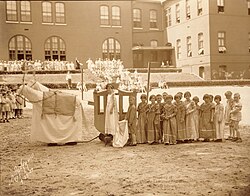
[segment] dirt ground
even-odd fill
[[[105,195],[113,196],[120,195],[139,195],[143,196],[152,195],[217,195],[215,196],[234,195],[241,196],[250,195],[250,126],[241,126],[243,143],[235,143],[228,141],[224,143],[203,143],[181,144],[173,146],[157,145],[138,145],[135,147],[125,147],[121,149],[114,148],[109,146],[105,147],[99,140],[95,140],[89,143],[82,143],[75,146],[63,146],[49,147],[41,143],[32,143],[29,141],[31,121],[31,109],[25,109],[25,119],[11,120],[10,123],[0,124],[1,154],[1,190],[0,195],[24,195],[22,196],[32,195],[36,196],[41,195],[69,196],[74,195],[96,195],[100,196]],[[87,140],[99,134],[92,123],[87,130],[83,130],[84,139]],[[93,122],[93,107],[89,106],[85,108],[85,117],[88,122]]]

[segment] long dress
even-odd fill
[[[148,106],[147,108],[147,104],[146,102],[144,103],[139,103],[138,107],[137,111],[138,109],[138,127],[136,135],[137,141],[137,143],[146,143],[147,141],[146,135],[147,133],[147,112]]]
[[[137,143],[136,138],[136,126],[137,122],[136,113],[136,109],[135,105],[130,105],[126,114],[125,120],[126,118],[128,122],[129,127],[128,125],[128,130],[130,137],[130,141],[132,145],[133,143],[133,145]]]
[[[213,117],[212,111],[213,109],[213,104],[211,103],[203,103],[200,107],[201,116],[200,117],[200,138],[209,139],[214,139],[215,135],[215,133],[213,127],[213,122],[211,120]]]
[[[165,104],[163,110],[163,119],[164,117],[163,124],[163,130],[164,144],[176,144],[177,133],[176,118],[176,106],[175,106],[172,104]]]
[[[151,143],[155,142],[155,128],[154,124],[155,114],[157,107],[156,109],[156,104],[148,104],[147,120],[147,139],[149,144],[153,144]]]
[[[186,114],[185,105],[184,106],[183,102],[174,102],[174,106],[175,105],[177,110],[176,117],[177,133],[177,140],[182,141],[184,141],[186,137],[185,124],[185,112]]]
[[[199,134],[200,127],[199,126],[200,122],[199,117],[200,119],[200,107],[197,103],[195,106],[194,116],[195,124],[195,128],[198,139],[200,137]]]
[[[216,134],[216,139],[224,139],[224,108],[222,104],[220,103],[221,104],[216,104],[215,108],[214,119],[214,123]]]
[[[160,122],[161,108],[161,103],[156,103],[156,108],[154,121],[155,133],[155,141],[158,142],[161,138],[161,126]]]
[[[186,126],[186,139],[194,139],[194,140],[198,139],[198,136],[196,132],[195,123],[194,115],[195,107],[195,103],[193,101],[189,101],[185,100],[184,102],[186,109],[186,120],[185,118]]]
[[[110,94],[108,94],[107,99],[107,103],[105,115],[105,134],[108,134],[115,135],[115,134],[118,129],[118,115],[117,102],[114,93]]]

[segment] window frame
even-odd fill
[[[21,34],[18,34],[13,36],[9,39],[8,44],[9,60],[13,61],[14,60],[22,60],[18,58],[19,53],[20,54],[23,55],[23,60],[27,60],[32,60],[32,43],[30,39],[26,36]],[[10,50],[10,45],[12,41],[13,39],[14,45],[14,49]],[[18,37],[22,37],[22,42],[21,42],[18,43]],[[22,47],[20,48],[21,47],[17,45],[21,44]],[[14,56],[14,58],[11,58],[11,56]],[[27,58],[27,57],[31,57],[28,59]],[[30,45],[30,47],[27,46]],[[11,51],[13,52],[10,52]]]
[[[115,5],[111,7],[111,25],[114,26],[121,26],[121,10],[120,6]],[[118,12],[119,14],[118,15],[114,15],[114,10],[112,9],[117,8],[118,8],[119,11]]]
[[[110,13],[109,6],[107,5],[100,5],[99,9],[100,19],[100,25],[103,26],[109,26],[111,25],[110,18]],[[106,9],[104,14],[102,8],[106,8]],[[107,22],[102,22],[105,21]],[[107,14],[106,12],[107,10]]]
[[[189,36],[186,38],[187,50],[187,57],[192,57],[192,40],[191,36]]]
[[[199,16],[203,15],[203,5],[202,7],[203,1],[201,0],[197,0],[197,16]]]
[[[153,9],[150,9],[149,12],[149,20],[150,26],[149,24],[151,30],[152,29],[157,29],[158,27],[157,23],[158,21],[158,14],[157,10]]]
[[[180,17],[180,5],[178,2],[175,7],[176,23],[179,24],[181,22]]]
[[[198,55],[204,55],[204,35],[202,32],[198,34]]]
[[[172,22],[171,11],[171,7],[170,7],[166,9],[166,26],[168,27],[172,26]]]
[[[55,59],[62,61],[66,61],[67,54],[66,49],[66,42],[61,37],[57,36],[51,36],[47,38],[44,43],[44,54],[45,60],[57,60]],[[55,41],[53,44],[53,39],[57,39],[57,41],[55,45]],[[52,50],[54,49],[57,44],[57,50]],[[48,42],[49,48],[45,46]],[[54,56],[58,56],[58,58],[54,58]],[[49,51],[49,54],[46,53]],[[46,57],[50,57],[51,58],[46,58]]]
[[[187,20],[191,19],[191,11],[190,0],[186,0],[186,18]]]
[[[66,24],[66,10],[65,12],[66,8],[65,3],[63,2],[55,2],[54,5],[55,9],[54,7],[55,13],[55,23],[58,24]],[[57,5],[63,5],[63,12],[58,12],[57,9]],[[63,21],[61,22],[56,20],[59,18],[63,18]],[[60,16],[56,15],[58,14],[62,15]]]
[[[103,59],[106,59],[107,58],[111,60],[114,58],[118,60],[119,59],[121,59],[121,44],[118,40],[113,37],[109,37],[103,41],[102,46],[102,55]],[[110,42],[112,39],[112,43]],[[107,47],[104,48],[104,46],[105,46]],[[105,48],[105,52],[104,51]],[[114,52],[111,52],[112,51]]]
[[[44,1],[40,2],[42,3],[42,23],[53,23],[53,3],[50,1]],[[45,4],[50,5],[50,10],[51,8],[50,12],[46,11],[45,13],[44,6],[43,5]],[[50,17],[51,21],[49,21],[45,20],[45,17],[48,18]],[[50,13],[50,16],[46,16],[43,14],[47,14]]]
[[[181,39],[177,39],[176,42],[176,55],[177,59],[180,59],[181,57]]]
[[[142,10],[138,8],[133,8],[133,28],[142,28]],[[135,17],[136,14],[136,16],[138,15],[134,12],[137,11],[139,11],[139,16],[140,17]]]
[[[32,22],[32,18],[31,7],[31,2],[29,1],[20,1],[20,21],[23,22]],[[22,3],[29,3],[29,10],[22,10]],[[29,14],[29,20],[23,20],[22,17],[25,16],[27,16],[27,12],[28,14],[29,12],[28,16]],[[26,13],[26,14],[23,15],[22,12]]]
[[[226,53],[226,32],[224,31],[220,31],[217,33],[218,45],[218,49],[219,53]]]
[[[225,11],[225,0],[217,0],[217,4],[218,12],[219,14],[223,14]]]
[[[6,12],[6,21],[11,22],[18,22],[19,21],[18,12],[18,1],[6,1],[5,5],[7,6],[5,6],[6,10],[5,8]],[[15,19],[9,19],[10,14],[8,14],[8,11],[13,11],[11,12],[15,11],[15,15],[14,13],[15,16]],[[15,3],[15,10],[11,9],[8,9],[8,3]]]

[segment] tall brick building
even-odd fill
[[[73,61],[77,58],[84,63],[88,58],[94,59],[99,58],[121,58],[126,67],[146,67],[150,61],[153,67],[160,67],[164,62],[164,65],[182,68],[183,72],[189,72],[197,74],[206,79],[226,78],[226,73],[234,72],[234,77],[239,77],[250,65],[250,2],[246,0],[237,0],[237,4],[232,0],[171,0],[159,1],[149,0],[115,1],[47,1],[0,1],[0,60],[14,60],[27,59],[38,60],[55,59]]]

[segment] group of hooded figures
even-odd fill
[[[147,96],[144,94],[141,95],[141,101],[136,108],[135,101],[135,97],[129,97],[129,107],[125,119],[127,120],[129,137],[128,141],[125,145],[129,145],[134,146],[138,144],[156,144],[163,143],[166,145],[174,145],[178,143],[188,143],[198,141],[202,141],[207,142],[211,141],[220,142],[224,142],[224,131],[225,125],[229,126],[230,131],[230,135],[228,139],[238,142],[242,142],[239,130],[239,123],[241,120],[241,112],[242,106],[239,93],[232,94],[232,92],[228,91],[225,94],[227,101],[226,107],[222,106],[220,94],[215,96],[207,94],[203,95],[203,103],[199,106],[199,98],[196,96],[191,99],[191,92],[185,92],[184,95],[185,100],[182,101],[183,94],[180,92],[173,96],[166,93],[155,95],[150,95],[148,104],[147,100]],[[118,116],[116,106],[116,102],[115,97],[112,92],[112,85],[108,85],[107,88],[109,92],[106,110],[105,131],[106,134],[103,139],[107,144],[113,137],[113,147],[118,137],[121,137],[119,131],[115,131],[117,122],[113,116]]]

